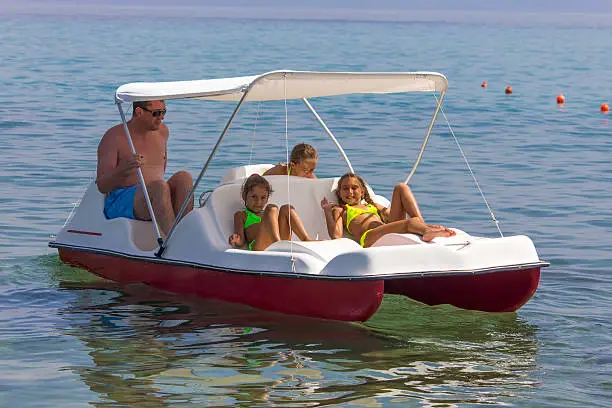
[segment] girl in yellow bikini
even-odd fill
[[[434,238],[440,236],[446,237],[455,235],[454,231],[439,225],[428,225],[424,221],[415,199],[409,187],[402,183],[395,186],[390,207],[388,208],[376,203],[371,199],[363,179],[354,173],[347,173],[340,178],[336,193],[339,204],[331,203],[326,199],[322,200],[321,205],[324,211],[329,234],[332,239],[342,238],[344,226],[348,232],[359,241],[362,247],[366,248],[371,246],[384,235],[391,233],[414,233],[422,236],[423,241],[429,242]]]
[[[245,204],[245,209],[234,214],[234,233],[229,237],[228,241],[231,247],[259,251],[266,249],[271,244],[280,240],[289,240],[292,230],[303,242],[311,240],[294,208],[284,204],[280,209],[275,204],[267,204],[272,190],[271,186],[265,178],[257,174],[252,174],[245,182],[242,187],[242,197]]]

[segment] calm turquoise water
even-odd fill
[[[0,406],[232,406],[455,406],[608,407],[612,399],[611,267],[610,236],[612,229],[611,125],[598,106],[612,102],[610,28],[595,28],[511,25],[278,21],[82,17],[74,20],[40,17],[1,17],[0,22],[0,112]],[[103,132],[119,119],[112,98],[115,87],[130,81],[173,80],[253,74],[280,68],[359,71],[428,70],[444,72],[451,84],[444,108],[506,235],[527,234],[534,240],[542,258],[551,262],[533,299],[516,313],[494,315],[460,310],[449,306],[427,307],[404,298],[389,296],[371,320],[363,324],[329,322],[267,313],[240,306],[167,295],[138,285],[123,286],[99,280],[89,273],[64,266],[47,244],[95,174],[96,146]],[[407,97],[349,97],[311,101],[344,145],[355,167],[378,191],[386,194],[408,173],[427,123],[422,114],[435,106],[430,94]],[[497,233],[443,120],[439,120],[422,164],[411,183],[427,219],[492,237]],[[254,142],[253,162],[276,162],[285,156],[283,105],[247,105],[215,160],[201,188],[212,187],[227,167],[247,162]],[[231,111],[231,104],[172,101],[166,121],[171,129],[169,173],[184,167],[197,174]],[[301,104],[288,103],[288,144],[310,140],[321,152],[319,176],[336,176],[345,170],[331,144]],[[554,104],[559,92],[567,97],[563,109]],[[511,97],[502,92],[509,84],[515,91]]]

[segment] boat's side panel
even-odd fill
[[[329,319],[349,321],[365,321],[375,313],[381,303],[384,293],[384,282],[380,280],[344,280],[288,278],[234,273],[210,270],[180,265],[173,265],[130,259],[117,256],[106,255],[59,248],[60,259],[68,264],[82,267],[104,278],[119,282],[142,282],[163,290],[239,303],[266,310]]]
[[[492,312],[511,312],[517,310],[531,298],[538,287],[540,276],[540,267],[479,274],[454,276],[439,276],[398,279],[392,279],[385,281],[385,293],[400,294],[429,305],[450,304],[460,308]]]

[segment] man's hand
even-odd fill
[[[126,158],[119,163],[118,168],[118,172],[121,176],[126,177],[133,173],[134,169],[141,167],[144,163],[144,155],[137,153],[133,154],[133,155]]]

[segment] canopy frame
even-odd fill
[[[288,78],[306,76],[320,82],[330,78],[338,88],[324,88],[313,95],[301,94],[287,98],[285,89],[284,99],[297,99],[301,99],[338,149],[350,172],[354,170],[343,148],[309,101],[307,97],[317,97],[361,93],[373,93],[440,92],[440,97],[437,101],[436,108],[432,117],[418,155],[413,167],[404,183],[407,184],[418,167],[441,106],[448,84],[446,79],[442,74],[429,72],[399,73],[358,73],[287,71],[274,71],[257,76],[231,78],[215,80],[190,81],[158,83],[160,89],[156,92],[137,92],[141,84],[144,89],[155,88],[156,83],[127,84],[118,88],[115,94],[115,99],[132,153],[136,154],[121,104],[140,101],[196,98],[214,100],[234,100],[238,98],[237,104],[229,118],[222,132],[181,207],[165,240],[161,236],[141,169],[137,169],[140,183],[153,224],[159,246],[154,256],[161,258],[169,240],[210,164],[244,102],[249,101],[282,100],[273,91],[269,95],[264,92],[258,97],[248,99],[254,89],[260,84],[270,80],[283,80],[285,87]],[[353,81],[363,78],[371,79],[379,77],[393,80],[388,83],[384,82],[380,87],[347,87],[342,80]],[[411,88],[407,86],[393,86],[395,77],[402,79],[423,80],[423,86]],[[187,91],[190,83],[199,89],[191,92]],[[215,88],[210,86],[215,84],[227,86]],[[309,88],[304,88],[304,92],[308,93]]]
[[[139,182],[144,194],[145,200],[154,228],[158,243],[161,247],[163,243],[163,239],[159,230],[159,226],[156,219],[144,179],[141,168],[137,166],[137,171]],[[127,121],[125,115],[122,105],[119,103],[117,105],[120,115],[122,123],[128,142],[131,153],[134,155],[136,154],[135,148],[132,139],[129,129],[127,125]]]
[[[115,102],[130,103],[140,101],[196,98],[220,101],[240,101],[243,93],[248,91],[249,95],[245,101],[264,101],[308,98],[354,94],[376,94],[418,92],[445,92],[449,83],[444,75],[434,72],[328,72],[277,70],[253,76],[186,81],[143,83],[131,83],[120,86],[115,93]],[[282,85],[286,79],[290,80],[291,87],[286,94]]]

